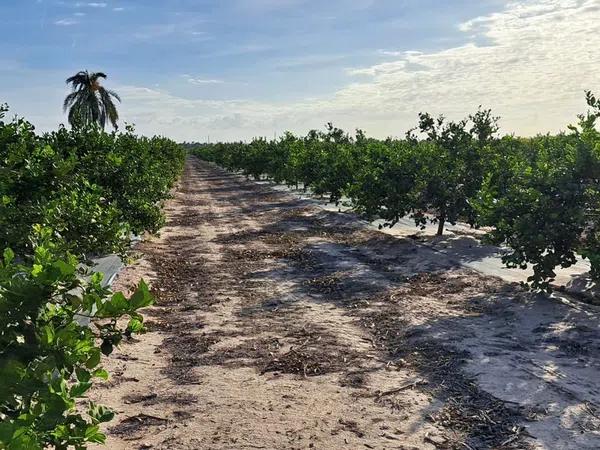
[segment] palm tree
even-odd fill
[[[105,89],[99,82],[99,78],[107,78],[106,74],[99,72],[80,71],[66,80],[66,83],[71,85],[72,91],[64,100],[63,108],[65,112],[69,109],[68,116],[68,120],[72,127],[77,127],[92,124],[98,124],[104,129],[108,118],[113,127],[117,130],[118,113],[113,98],[121,102],[120,97],[113,91]]]

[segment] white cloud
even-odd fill
[[[379,54],[385,56],[392,56],[396,57],[403,56],[405,52],[401,51],[396,51],[380,49],[376,52]]]
[[[296,71],[304,69],[324,69],[328,70],[333,66],[339,66],[342,62],[348,58],[348,55],[342,54],[313,54],[306,56],[283,58],[278,61],[275,65],[276,69],[284,71]]]
[[[583,89],[600,89],[596,71],[600,65],[599,0],[542,0],[514,2],[510,4],[505,11],[473,19],[460,26],[461,30],[487,40],[491,44],[483,46],[472,43],[434,53],[411,52],[394,61],[354,70],[351,74],[371,76],[370,80],[347,88],[338,93],[346,102],[368,110],[384,111],[391,115],[401,115],[403,111],[433,110],[458,116],[464,115],[481,104],[491,107],[503,117],[502,124],[505,130],[528,134],[564,128],[583,107]]]
[[[79,2],[75,3],[76,8],[77,7],[81,7],[100,8],[104,8],[108,6],[107,3],[103,2]]]
[[[185,78],[188,83],[195,85],[219,84],[223,84],[224,82],[223,80],[217,79],[200,78],[194,77],[188,74],[183,74],[182,77]]]
[[[386,56],[400,57],[405,56],[418,55],[422,54],[422,52],[416,51],[399,51],[380,49],[376,52],[381,55]]]
[[[62,26],[70,26],[75,25],[79,23],[78,21],[73,19],[65,18],[66,19],[61,19],[54,22],[55,25]]]
[[[114,7],[112,10],[116,12],[121,12],[125,10],[125,8],[123,7]]]
[[[297,128],[300,124],[295,119],[299,119],[304,123],[304,117],[309,111],[296,105],[285,105],[275,108],[273,104],[246,100],[193,100],[176,96],[160,90],[134,86],[122,86],[114,88],[124,98],[121,107],[121,117],[126,121],[137,124],[139,131],[145,134],[163,134],[181,140],[190,140],[199,139],[209,133],[217,139],[237,139],[250,138],[255,135],[270,135],[281,126],[285,128]],[[321,126],[320,118],[314,126]],[[314,104],[310,103],[311,110]]]

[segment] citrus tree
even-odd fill
[[[494,227],[489,236],[492,243],[505,245],[508,251],[503,258],[508,267],[533,268],[533,273],[528,281],[536,289],[550,290],[550,283],[556,278],[555,267],[568,267],[576,263],[578,253],[589,259],[592,265],[592,275],[598,279],[600,265],[598,240],[600,223],[598,215],[600,203],[600,136],[595,126],[600,110],[597,100],[588,92],[587,100],[593,110],[579,117],[578,126],[571,126],[569,132],[553,136],[547,135],[528,139],[505,137],[494,146],[493,166],[486,176],[477,206],[481,223]]]

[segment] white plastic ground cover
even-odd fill
[[[111,287],[117,276],[125,266],[122,260],[118,255],[110,254],[110,255],[95,257],[90,259],[91,263],[89,267],[92,273],[95,272],[99,272],[103,274],[102,287]],[[89,317],[76,315],[75,320],[81,325],[89,325],[90,321]],[[141,237],[137,236],[132,236],[131,241],[131,249],[141,241]]]
[[[99,257],[92,260],[92,267],[91,267],[94,272],[99,272],[103,274],[102,286],[107,287],[111,286],[119,272],[123,269],[124,265],[120,257],[116,255],[107,255],[109,256]]]
[[[99,272],[103,274],[103,278],[102,285],[105,287],[111,287],[116,277],[125,266],[122,260],[118,255],[110,254],[111,255],[100,256],[91,258],[91,263],[90,269],[94,272]],[[133,234],[130,238],[131,239],[130,248],[134,248],[143,238]]]

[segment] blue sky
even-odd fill
[[[68,0],[2,0],[0,7],[0,102],[8,101],[13,111],[26,116],[42,130],[52,129],[64,119],[60,108],[66,89],[63,79],[80,69],[101,70],[110,75],[105,84],[123,95],[122,120],[135,123],[141,132],[166,134],[180,140],[197,138],[232,139],[292,131],[303,132],[332,120],[347,128],[361,127],[376,136],[399,135],[416,122],[416,115],[421,109],[461,117],[482,104],[494,108],[503,118],[504,131],[530,134],[564,128],[583,107],[582,90],[598,88],[600,2],[596,0],[536,0],[515,2],[499,0],[332,0],[325,2],[310,0],[102,0],[92,2]]]

